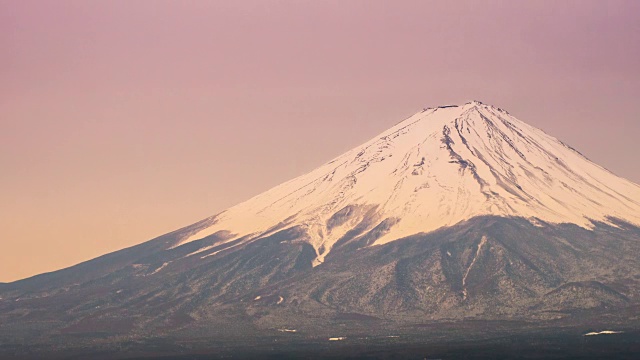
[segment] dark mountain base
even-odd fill
[[[171,235],[59,272],[5,285],[0,290],[0,359],[15,356],[109,359],[120,355],[132,357],[169,355],[255,357],[259,356],[401,358],[427,355],[436,358],[511,358],[619,357],[638,352],[637,344],[628,337],[640,329],[640,229],[624,222],[598,223],[591,231],[572,225],[533,224],[521,218],[478,217],[455,226],[377,246],[365,246],[375,234],[348,233],[337,246],[344,247],[329,254],[322,265],[311,267],[314,254],[299,228],[286,228],[241,246],[222,242],[224,233],[171,249]],[[621,330],[623,334],[583,337],[588,331]],[[187,255],[203,246],[211,246],[212,256]]]
[[[585,336],[575,329],[515,329],[511,334],[500,334],[494,331],[478,333],[479,329],[489,325],[501,328],[515,326],[511,324],[490,324],[470,324],[459,328],[450,324],[445,332],[452,337],[448,338],[421,333],[405,334],[392,337],[379,335],[369,336],[355,335],[341,341],[331,342],[326,339],[303,337],[286,338],[278,336],[258,338],[249,338],[239,341],[224,343],[203,339],[182,340],[171,338],[159,338],[105,345],[97,349],[82,347],[64,350],[58,347],[12,348],[0,347],[1,359],[93,359],[100,360],[123,359],[133,360],[156,359],[174,360],[239,359],[473,359],[637,359],[640,352],[640,331],[632,331],[611,335]]]
[[[200,360],[220,358],[283,359],[428,359],[473,359],[477,360],[502,359],[637,359],[640,352],[639,334],[630,334],[625,336],[590,339],[583,339],[572,336],[557,336],[551,335],[534,338],[522,336],[516,337],[509,337],[472,342],[430,343],[401,343],[383,344],[364,341],[358,344],[329,347],[311,343],[302,345],[289,349],[286,345],[274,346],[270,348],[246,350],[242,349],[234,350],[231,355],[196,354],[162,357],[167,360]],[[137,357],[141,360],[149,357]]]

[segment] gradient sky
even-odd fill
[[[359,144],[424,107],[478,100],[507,109],[511,114],[563,140],[618,175],[640,183],[640,1],[198,1],[5,1],[0,6],[0,281],[10,281],[67,266],[144,241],[209,216],[321,164]]]

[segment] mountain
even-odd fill
[[[559,140],[519,120],[499,108],[473,101],[465,104],[424,109],[367,142],[309,172],[209,218],[147,242],[69,268],[0,286],[0,352],[29,356],[55,348],[145,351],[151,349],[181,352],[197,347],[231,348],[247,343],[303,343],[358,335],[378,340],[391,332],[415,337],[429,327],[448,327],[450,337],[554,327],[585,329],[600,325],[638,328],[640,313],[640,187],[607,171]],[[487,328],[486,321],[501,325]],[[29,338],[29,350],[21,345]]]

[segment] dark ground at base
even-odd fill
[[[547,340],[539,342],[503,344],[499,343],[481,344],[422,345],[418,344],[407,344],[385,347],[344,346],[331,349],[313,349],[288,351],[275,349],[258,351],[252,350],[238,351],[224,355],[215,355],[209,354],[160,357],[164,360],[171,360],[238,359],[418,359],[441,360],[454,359],[636,359],[640,359],[640,339],[636,336],[624,338],[610,336],[582,341],[565,341],[561,339],[554,341]],[[150,356],[141,358],[131,358],[137,360],[149,360]]]
[[[155,359],[170,360],[241,359],[416,359],[444,360],[453,359],[634,359],[640,359],[640,332],[629,332],[621,334],[589,336],[577,336],[573,334],[544,334],[540,336],[519,335],[471,341],[429,342],[422,342],[412,339],[385,342],[353,339],[331,342],[325,341],[267,344],[263,342],[252,345],[250,340],[245,347],[212,346],[195,348],[189,351],[182,349],[178,355],[172,345],[157,341],[152,348],[143,347],[136,350],[135,354],[131,353],[127,354],[116,351],[91,352],[90,350],[67,353],[33,354],[19,359],[93,359],[108,360],[112,359],[145,360]],[[0,352],[0,359],[11,359],[15,357],[4,357]]]

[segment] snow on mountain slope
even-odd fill
[[[612,174],[553,137],[515,118],[503,110],[475,101],[463,105],[431,108],[415,114],[374,138],[310,172],[280,185],[217,215],[211,225],[182,242],[189,242],[226,229],[234,234],[227,242],[243,237],[248,241],[286,227],[299,226],[307,231],[306,241],[313,245],[318,254],[315,264],[320,264],[336,242],[349,231],[359,226],[358,234],[365,234],[370,237],[369,245],[382,244],[421,232],[427,232],[481,215],[516,216],[528,218],[533,222],[572,223],[589,228],[592,220],[607,222],[609,216],[640,225],[640,186]],[[207,256],[206,251],[201,249],[201,255]]]

